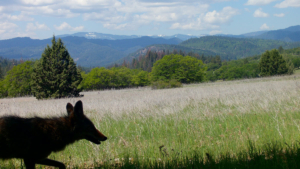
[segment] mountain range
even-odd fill
[[[140,49],[124,58],[121,60],[117,61],[117,63],[121,63],[123,60],[130,61],[134,58],[137,58],[142,55],[145,55],[149,50],[158,52],[159,51],[165,51],[169,50],[171,52],[175,50],[179,53],[183,53],[188,54],[188,52],[198,53],[200,55],[208,56],[212,56],[219,55],[222,60],[233,60],[250,56],[258,55],[266,51],[266,50],[270,50],[275,48],[279,48],[281,45],[285,49],[289,49],[294,48],[300,46],[300,42],[289,42],[274,40],[263,39],[245,38],[239,38],[220,36],[207,36],[199,38],[193,38],[182,42],[177,45],[166,45],[168,44],[160,45],[151,45],[144,48]]]
[[[263,39],[280,40],[280,41],[293,42],[300,41],[300,25],[296,25],[298,26],[292,26],[284,29],[265,31],[261,31],[248,33],[240,35],[233,35],[219,34],[218,36],[234,37],[239,38],[248,38]]]
[[[260,31],[247,33],[239,35],[223,34],[218,34],[214,36],[217,36],[233,37],[238,38],[246,38],[267,39],[278,40],[290,42],[300,41],[300,25],[296,25],[298,26],[292,26],[284,29],[265,31]],[[92,32],[79,32],[79,33],[60,35],[56,37],[58,37],[62,38],[63,37],[73,36],[78,37],[83,37],[89,39],[102,39],[113,40],[130,39],[139,38],[143,36],[133,35],[117,35],[107,34]],[[161,38],[168,39],[177,38],[183,41],[193,38],[199,38],[205,36],[210,36],[208,35],[192,35],[177,34],[169,36],[163,35],[150,35],[147,37],[157,38]]]
[[[83,37],[89,39],[99,39],[116,40],[133,39],[137,38],[141,38],[143,36],[133,35],[118,35],[106,34],[94,32],[77,32],[79,33],[69,34],[60,35],[56,36],[56,37],[60,38],[72,36],[79,37]],[[198,36],[188,35],[179,34],[175,34],[175,35],[168,36],[162,35],[150,35],[146,37],[156,38],[160,38],[169,39],[177,38],[183,41],[191,38],[195,38],[200,37],[205,35]]]
[[[102,39],[89,39],[81,37],[71,36],[61,38],[64,44],[68,50],[71,56],[79,65],[84,66],[90,67],[99,66],[105,66],[114,62],[141,48],[151,45],[156,44],[179,44],[182,40],[175,38],[169,39],[159,38],[143,37],[131,39],[112,40]],[[7,40],[0,40],[0,56],[11,59],[39,59],[44,50],[47,45],[51,45],[51,39],[38,40],[29,38],[15,38]]]
[[[56,38],[61,38],[68,50],[71,56],[77,63],[79,65],[87,67],[106,66],[125,60],[132,61],[130,60],[144,54],[149,50],[173,50],[182,51],[187,53],[191,51],[198,54],[207,56],[220,55],[222,59],[230,60],[260,54],[266,50],[269,50],[281,46],[286,49],[300,46],[300,26],[293,26],[288,28],[278,30],[253,32],[240,35],[226,35],[222,34],[214,36],[205,36],[201,35],[197,36],[177,34],[170,36],[157,35],[153,36],[121,35],[115,35],[90,32],[81,32],[73,34],[56,36]],[[51,40],[52,38],[40,40],[28,38],[12,38],[14,39],[0,40],[0,56],[11,59],[39,59],[44,50],[47,45],[51,45]]]

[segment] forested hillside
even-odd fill
[[[262,39],[277,40],[289,42],[299,42],[300,40],[300,25],[295,25],[297,26],[292,26],[284,29],[274,30],[264,31],[260,31],[242,34],[241,35],[221,34],[216,36],[232,37],[239,38],[249,38]]]
[[[214,52],[209,50],[195,49],[178,45],[170,45],[164,44],[162,45],[151,45],[136,51],[137,52],[132,53],[125,57],[115,62],[115,63],[119,64],[123,64],[124,60],[127,62],[131,62],[133,58],[134,59],[137,59],[145,55],[150,51],[160,53],[162,52],[167,53],[177,53],[175,52],[182,53],[187,53],[191,52],[199,55],[212,56],[214,56],[218,54]]]
[[[300,41],[300,27],[299,25],[297,26],[292,26],[288,28],[284,29],[268,31],[260,35],[254,37],[254,38],[265,39],[271,39],[285,41],[289,42],[293,42]]]
[[[300,46],[300,42],[287,42],[274,40],[270,40],[247,38],[238,38],[218,36],[206,36],[199,38],[195,38],[184,41],[177,45],[152,45],[137,51],[120,60],[116,63],[120,64],[125,60],[130,61],[134,58],[138,58],[141,56],[146,55],[149,50],[154,52],[169,51],[171,52],[175,50],[179,52],[187,53],[191,52],[196,53],[201,56],[201,55],[208,56],[214,56],[219,55],[222,60],[234,60],[260,54],[267,50],[272,50],[270,49],[278,48],[281,46],[285,49],[295,48]]]
[[[200,55],[197,53],[191,51],[187,53],[180,50],[178,51],[175,49],[171,51],[169,50],[162,50],[158,51],[148,50],[146,54],[145,55],[141,55],[137,58],[133,58],[132,60],[128,61],[124,60],[121,64],[116,64],[109,66],[112,67],[118,67],[122,66],[127,67],[131,69],[141,69],[145,71],[151,72],[153,66],[155,62],[161,59],[166,55],[174,54],[174,55],[178,54],[184,56],[191,56],[198,59],[203,61],[203,63],[207,64],[216,63],[218,64],[216,65],[210,65],[209,67],[210,69],[214,67],[218,67],[217,65],[222,65],[221,64],[221,60],[220,56],[216,55],[203,55],[205,54]]]
[[[18,64],[23,62],[22,60],[18,61],[19,60],[13,60],[15,59],[11,60],[6,58],[4,58],[0,56],[0,79],[4,77],[8,71],[12,69],[14,67],[12,66],[18,65]]]
[[[179,44],[179,46],[182,46],[194,49],[208,50],[212,51],[221,56],[222,59],[231,60],[259,54],[267,50],[278,48],[281,46],[285,49],[293,48],[298,47],[300,46],[300,42],[289,43],[287,42],[272,40],[255,39],[247,38],[235,38],[225,37],[209,36],[205,36],[207,37],[196,38],[185,41]]]

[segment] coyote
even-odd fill
[[[82,102],[78,101],[74,107],[69,102],[66,107],[68,115],[62,117],[46,118],[41,118],[37,117],[31,118],[23,118],[15,116],[6,116],[0,118],[0,159],[4,159],[19,158],[23,159],[26,167],[26,169],[34,169],[36,164],[46,165],[50,166],[59,167],[59,169],[64,169],[66,168],[64,164],[47,158],[51,153],[63,150],[68,145],[82,139],[88,140],[96,144],[100,144],[100,141],[106,141],[107,137],[97,130],[92,122],[84,115]]]

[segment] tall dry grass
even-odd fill
[[[300,103],[300,76],[282,76],[265,78],[186,85],[182,88],[158,90],[152,90],[148,88],[83,92],[84,96],[82,99],[85,113],[109,139],[99,146],[93,144],[86,141],[80,141],[69,147],[63,152],[52,154],[51,158],[60,159],[71,166],[91,166],[96,163],[111,162],[118,162],[121,158],[138,156],[142,159],[158,159],[178,157],[184,158],[197,151],[201,157],[209,152],[217,158],[218,154],[229,153],[232,158],[240,151],[247,151],[249,138],[258,149],[268,143],[277,141],[283,144],[293,144],[300,139]],[[38,116],[44,117],[66,115],[65,105],[69,102],[73,104],[79,99],[74,98],[51,100],[37,100],[31,97],[0,99],[0,115],[18,115],[23,117]],[[13,164],[19,165],[20,161],[13,161]]]
[[[85,111],[87,114],[92,112],[92,116],[101,117],[107,114],[116,119],[122,116],[122,114],[128,114],[133,113],[142,117],[158,117],[171,114],[174,114],[189,105],[198,107],[197,114],[200,112],[206,115],[210,115],[230,113],[231,109],[225,110],[218,112],[211,108],[216,104],[221,103],[228,106],[235,105],[241,114],[257,110],[261,111],[261,109],[267,112],[275,109],[272,103],[276,102],[279,104],[285,100],[289,100],[293,97],[297,97],[300,87],[299,76],[284,76],[282,77],[277,77],[232,81],[225,82],[209,83],[186,85],[182,88],[159,90],[152,90],[148,87],[135,89],[110,90],[87,92],[81,92],[85,96],[79,99],[83,101]],[[0,103],[1,109],[0,116],[5,115],[18,115],[23,117],[36,116],[40,116],[44,117],[51,116],[58,116],[66,113],[65,105],[69,102],[73,104],[80,98],[73,98],[46,100],[37,100],[33,97],[23,97],[21,98],[14,98],[0,99]],[[290,110],[289,107],[282,107],[282,109]]]

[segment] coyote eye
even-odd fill
[[[95,127],[93,123],[88,119],[87,118],[85,124],[87,128],[92,129],[96,128]]]

